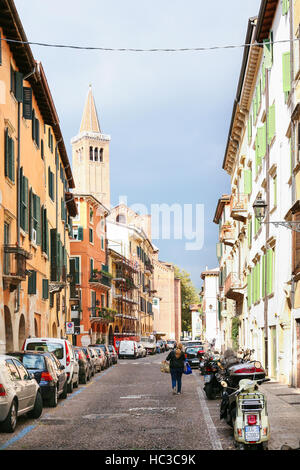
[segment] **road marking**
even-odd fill
[[[36,425],[30,425],[26,427],[19,433],[0,447],[0,450],[4,450],[5,449],[16,442],[21,439],[28,433],[36,427]]]
[[[139,399],[143,397],[148,397],[148,395],[131,395],[129,396],[125,396],[119,398],[121,399]]]
[[[140,407],[136,408],[130,408],[129,411],[158,411],[162,412],[166,411],[169,412],[174,412],[176,409],[176,407]]]
[[[223,450],[223,448],[220,440],[215,426],[212,420],[209,409],[205,401],[205,398],[201,387],[202,385],[201,381],[194,375],[195,380],[199,383],[199,387],[197,387],[197,391],[202,411],[208,432],[210,440],[213,450]]]

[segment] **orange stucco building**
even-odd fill
[[[59,120],[42,65],[34,60],[29,44],[6,42],[7,37],[19,41],[27,41],[18,13],[12,0],[0,0],[2,23],[1,27],[0,82],[0,245],[1,249],[0,268],[0,352],[21,349],[25,337],[43,335],[61,337],[65,335],[65,322],[70,319],[69,296],[69,286],[67,280],[69,249],[69,235],[71,228],[71,216],[76,214],[76,208],[70,189],[75,186],[59,124]]]

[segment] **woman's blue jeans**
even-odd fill
[[[181,392],[182,380],[183,368],[170,368],[170,371],[172,383],[172,388],[175,389],[177,384],[177,392]]]

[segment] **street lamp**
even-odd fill
[[[256,219],[259,221],[260,225],[265,217],[267,205],[263,199],[262,200],[261,196],[258,196],[254,202],[253,206],[254,212]]]
[[[262,223],[266,223],[273,224],[276,228],[279,226],[284,226],[284,227],[297,232],[300,232],[300,222],[298,221],[272,221],[266,222],[262,220],[265,218],[267,206],[266,202],[260,197],[262,196],[258,196],[254,202],[253,206],[255,217],[259,222],[260,224]]]

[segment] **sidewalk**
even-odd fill
[[[266,395],[267,401],[267,408],[270,422],[271,438],[269,444],[269,450],[279,450],[283,444],[287,444],[294,449],[299,447],[300,437],[300,388],[294,388],[271,381],[261,385],[261,387]]]

